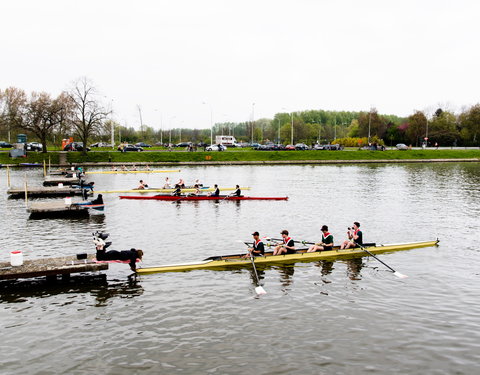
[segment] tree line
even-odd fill
[[[421,111],[416,111],[407,117],[379,114],[376,109],[362,112],[311,110],[289,113],[276,113],[272,119],[264,118],[253,121],[215,123],[212,130],[213,135],[233,135],[238,141],[262,143],[269,141],[277,143],[334,143],[341,138],[362,138],[379,140],[385,144],[403,143],[418,146],[427,138],[429,143],[447,146],[478,146],[480,129],[480,103],[462,110],[459,114],[439,108],[430,116]],[[115,141],[133,143],[141,141],[154,144],[178,143],[182,141],[210,143],[211,130],[190,128],[155,129],[147,125],[142,125],[139,130],[132,127],[123,126],[110,118],[110,111],[103,105],[99,94],[92,83],[86,78],[80,78],[72,84],[72,87],[55,98],[46,92],[26,94],[23,90],[12,87],[0,91],[0,137],[9,137],[13,131],[21,131],[35,137],[43,146],[43,151],[47,153],[47,141],[73,136],[88,146],[88,140],[110,142],[112,129],[114,129]]]

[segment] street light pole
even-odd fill
[[[370,140],[371,132],[370,134],[371,124],[371,112],[372,112],[370,108],[369,117],[368,132],[368,143],[370,146]]]
[[[251,138],[251,144],[253,144],[254,134],[254,122],[255,124],[254,120],[255,116],[254,115],[254,111],[255,103],[252,103],[252,121]]]
[[[280,118],[278,118],[278,144],[282,143],[281,142],[280,135]]]
[[[291,112],[291,145],[295,144],[293,142],[293,133],[294,135],[293,128],[293,124],[294,126],[293,119],[293,112]]]

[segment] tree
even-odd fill
[[[108,116],[109,112],[100,105],[97,92],[94,86],[87,78],[83,77],[74,82],[74,86],[68,94],[72,104],[71,119],[71,123],[74,130],[80,138],[81,142],[84,144],[83,153],[86,153],[86,147],[88,144],[88,138],[101,128],[101,126],[104,119]]]
[[[459,116],[460,122],[462,129],[462,133],[466,134],[467,137],[472,137],[473,144],[477,144],[477,137],[480,133],[480,104],[475,104],[477,105],[472,106],[469,110],[464,112]]]
[[[410,143],[414,143],[418,147],[418,140],[423,136],[425,136],[427,129],[427,118],[424,113],[420,111],[416,111],[416,112],[408,117],[408,126],[405,131],[405,133]]]
[[[457,129],[456,122],[456,118],[454,114],[450,112],[439,109],[436,112],[429,126],[429,136],[431,140],[437,142],[441,144],[451,144],[455,145],[457,140],[460,135]]]
[[[67,117],[69,107],[69,99],[66,93],[62,93],[56,99],[52,99],[49,94],[44,92],[40,93],[33,92],[29,100],[24,106],[22,119],[19,125],[23,130],[29,131],[35,134],[43,145],[43,153],[47,152],[47,137],[54,132],[59,125],[64,123]]]
[[[25,92],[22,90],[14,87],[10,87],[2,91],[0,89],[0,127],[2,131],[8,134],[8,141],[11,142],[11,130],[16,127],[20,126],[23,118],[22,110],[25,106],[27,99]]]
[[[376,135],[378,138],[382,138],[385,134],[387,127],[387,121],[381,116],[379,116],[376,109],[373,109],[369,112],[365,113],[361,113],[358,119],[359,125],[359,136],[361,137],[370,136],[371,137]]]

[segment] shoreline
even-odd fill
[[[390,159],[336,160],[283,160],[245,161],[189,161],[167,162],[98,162],[64,163],[50,164],[50,166],[57,167],[83,166],[87,167],[120,166],[124,165],[133,166],[131,165],[140,166],[183,166],[220,166],[224,165],[228,166],[237,165],[327,165],[338,164],[342,165],[351,164],[393,164],[414,163],[467,162],[480,162],[480,158],[456,158],[454,159]],[[43,166],[43,164],[30,166],[17,164],[2,164],[0,167],[21,168],[29,168],[27,167],[37,168]]]

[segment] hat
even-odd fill
[[[284,234],[287,235],[289,234],[288,230],[281,230],[283,231],[279,234],[283,234],[282,235]]]
[[[257,231],[256,231],[252,233],[252,236],[259,236],[259,232]]]

